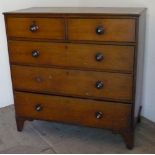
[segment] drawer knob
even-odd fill
[[[39,112],[43,110],[43,107],[39,104],[38,103],[35,107],[35,110]]]
[[[33,32],[37,32],[39,30],[39,26],[34,23],[30,26],[30,31]]]
[[[33,52],[32,50],[32,56],[35,57],[39,57],[40,53],[38,50],[34,50]]]
[[[96,61],[102,61],[104,58],[103,54],[101,53],[97,53],[96,56]]]
[[[104,34],[105,30],[103,26],[98,26],[96,29],[96,34],[100,35]]]
[[[96,87],[97,89],[101,89],[105,86],[104,85],[102,81],[97,81],[96,83]]]
[[[95,114],[97,119],[102,119],[103,117],[103,113],[101,112],[96,112],[96,114]]]

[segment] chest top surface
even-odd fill
[[[131,8],[127,7],[123,8],[119,7],[86,7],[31,7],[33,8],[29,8],[15,11],[3,13],[6,14],[94,14],[111,15],[124,15],[139,16],[142,12],[146,10],[146,8]]]

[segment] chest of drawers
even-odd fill
[[[16,117],[17,127],[18,131],[22,131],[25,120],[32,120],[36,119],[76,124],[93,127],[106,128],[122,135],[128,148],[133,148],[134,142],[134,130],[137,120],[140,121],[141,97],[143,70],[143,59],[145,31],[145,15],[146,9],[142,8],[32,8],[13,12],[4,13],[5,17],[10,61],[12,80],[14,93]]]

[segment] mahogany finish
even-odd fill
[[[117,18],[115,19],[73,19],[69,19],[68,22],[68,36],[69,40],[86,40],[91,41],[89,40],[98,41],[114,41],[131,42],[135,42],[135,23],[136,23],[135,19],[117,19]]]
[[[10,59],[11,63],[14,64],[25,65],[48,66],[52,66],[73,68],[89,70],[107,71],[133,73],[134,51],[135,50],[133,46],[124,46],[106,45],[82,44],[60,43],[39,42],[21,41],[9,41]],[[37,51],[39,52],[38,56],[34,56],[33,57],[32,52]],[[99,61],[99,56],[101,56],[101,58]]]
[[[94,127],[98,127],[118,130],[126,128],[129,126],[129,122],[131,109],[131,105],[130,104],[126,104],[110,102],[88,100],[82,99],[65,97],[55,96],[43,95],[28,93],[15,92],[16,104],[16,109],[17,115],[27,117],[31,117],[37,119],[43,119],[48,120],[65,122],[70,123],[86,125]],[[102,118],[97,117],[98,112],[102,113]],[[41,108],[42,106],[41,110],[37,110],[37,106],[38,104]]]
[[[88,71],[59,69],[51,68],[34,67],[14,66],[13,64],[12,68],[12,72],[14,89],[17,90],[33,91],[42,93],[44,92],[53,94],[63,94],[69,96],[91,97],[97,99],[104,99],[124,101],[128,102],[132,102],[132,76],[127,74],[113,73],[104,72],[104,73],[100,72]],[[99,89],[97,88],[96,84],[99,80],[103,82],[103,87]]]
[[[39,38],[56,39],[64,39],[65,37],[65,27],[64,19],[58,18],[57,19],[53,18],[49,19],[50,18],[20,18],[14,17],[16,18],[8,18],[7,22],[8,32],[8,36],[10,37],[14,37],[31,38]]]
[[[106,128],[122,135],[126,144],[127,148],[132,149],[134,145],[134,129],[137,121],[140,121],[143,70],[143,60],[145,40],[145,22],[146,8],[32,8],[28,9],[5,13],[6,29],[7,33],[9,53],[14,94],[17,127],[18,131],[22,131],[25,120],[31,121],[35,119],[69,123],[101,128]]]

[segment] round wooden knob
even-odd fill
[[[38,50],[34,50],[33,52],[32,50],[32,57],[39,57],[40,53]]]
[[[96,61],[102,61],[104,58],[103,54],[101,53],[97,53],[96,56]]]
[[[96,114],[95,114],[97,119],[102,119],[103,117],[103,113],[101,112],[96,112]]]
[[[96,29],[96,34],[100,35],[103,34],[104,34],[105,30],[103,26],[98,26]]]
[[[33,23],[30,27],[30,31],[33,32],[37,32],[39,30],[39,26]]]
[[[43,110],[43,109],[42,105],[38,104],[35,106],[35,110],[39,112]]]
[[[105,86],[104,85],[102,81],[97,81],[96,83],[96,87],[97,89],[101,89]]]

